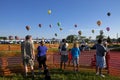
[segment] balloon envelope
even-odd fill
[[[112,13],[108,12],[107,15],[110,16],[111,14]]]
[[[30,31],[28,30],[30,30],[30,26],[26,26],[26,30]]]
[[[38,25],[41,29],[42,25],[41,24]]]
[[[60,31],[64,30],[61,28],[60,28],[59,27]]]
[[[13,40],[13,36],[9,36],[9,40]]]
[[[99,26],[100,26],[102,22],[99,20],[97,22],[98,27]]]
[[[50,23],[49,27],[51,28],[52,26]]]
[[[51,14],[51,10],[48,10],[48,14]]]
[[[78,34],[81,35],[82,33],[82,31],[78,31]]]
[[[77,24],[73,25],[76,27],[77,27]]]
[[[14,39],[19,40],[19,37],[17,36],[14,37],[16,38]]]
[[[92,33],[94,33],[94,30],[92,30]]]
[[[100,34],[103,34],[104,33],[103,30],[100,30]]]
[[[105,29],[108,31],[110,31],[110,28],[108,27]]]
[[[57,25],[60,26],[61,24],[62,23],[58,22]]]
[[[55,33],[55,36],[57,36],[57,33]]]

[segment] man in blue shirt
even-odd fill
[[[96,49],[96,75],[100,75],[102,77],[106,77],[101,73],[103,68],[106,66],[105,55],[106,51],[107,51],[105,47],[103,46],[102,41],[101,39],[98,39],[98,43],[95,45]]]

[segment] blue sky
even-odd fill
[[[94,39],[96,35],[98,35],[100,30],[103,30],[105,36],[109,36],[112,38],[116,38],[116,36],[117,32],[120,38],[120,0],[0,0],[0,36],[10,36],[8,35],[16,36],[16,35],[23,38],[25,35],[29,34],[33,36],[35,39],[36,37],[40,38],[44,37],[45,38],[54,38],[52,37],[59,38],[59,39],[63,38],[67,38],[65,37],[71,34],[75,34],[78,35],[78,31],[80,30],[82,31],[82,35],[87,37],[91,36]],[[28,32],[25,28],[26,25],[29,25],[31,28]],[[99,20],[102,22],[101,26],[99,26],[95,23]],[[106,27],[110,27],[110,32],[106,31]],[[48,12],[49,8],[51,10],[51,14],[49,16]],[[94,34],[90,31],[94,28],[95,32]],[[107,16],[108,11],[109,12],[111,13],[111,16]],[[62,24],[59,26],[57,26],[57,22],[59,22]],[[38,24],[42,24],[42,27],[40,28],[39,29]],[[61,32],[59,29],[60,27],[64,29]],[[74,24],[77,24],[77,28],[74,27]],[[52,28],[49,27],[49,24],[53,25],[52,26]],[[55,32],[59,36],[55,37]]]

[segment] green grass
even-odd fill
[[[107,75],[106,76],[105,78],[99,77],[101,76],[97,76],[96,77],[95,72],[89,71],[82,71],[76,72],[68,70],[63,70],[65,71],[58,69],[51,69],[50,71],[52,80],[120,80],[120,78]],[[34,79],[31,79],[33,78],[29,76],[28,78],[24,78],[21,74],[16,74],[18,75],[14,74],[13,76],[4,77],[0,77],[0,80],[44,80],[43,77],[44,79],[44,75],[43,74],[39,75],[38,74],[37,72]]]

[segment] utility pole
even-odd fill
[[[118,43],[118,32],[116,36],[117,38],[117,45]]]

